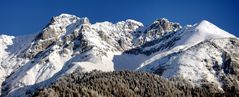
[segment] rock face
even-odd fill
[[[17,37],[7,36],[0,36],[0,42],[1,46],[0,53],[0,72],[2,73],[1,77],[1,96],[25,96],[30,92],[34,92],[40,87],[44,87],[49,85],[64,75],[73,73],[76,69],[81,72],[88,72],[96,69],[103,71],[116,71],[125,70],[151,72],[167,78],[182,78],[184,79],[194,86],[201,86],[208,84],[215,86],[217,89],[224,90],[224,87],[228,87],[232,89],[233,85],[237,85],[238,48],[238,38],[208,22],[204,20],[201,22],[192,26],[181,27],[178,23],[171,22],[164,18],[158,19],[148,26],[145,26],[141,23],[131,19],[118,22],[114,24],[109,22],[103,22],[91,24],[88,18],[80,18],[76,16],[67,14],[63,14],[53,17],[49,24],[39,33],[35,35]]]
[[[148,39],[150,39],[147,41],[150,41],[156,39],[162,38],[164,36],[177,31],[182,28],[180,24],[179,23],[175,23],[169,22],[166,18],[163,18],[159,19],[155,21],[154,22],[154,23],[149,26],[145,31],[146,34]]]
[[[89,20],[87,19],[80,19],[77,17],[72,15],[64,14],[59,15],[61,16],[53,17],[52,19],[48,25],[44,28],[42,32],[41,31],[35,39],[33,43],[30,47],[30,48],[25,51],[24,56],[25,57],[29,58],[33,58],[35,56],[39,53],[41,52],[51,45],[55,43],[65,34],[69,31],[72,26],[78,26],[80,25],[75,25],[73,24],[89,23]]]

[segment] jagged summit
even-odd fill
[[[171,32],[175,32],[181,29],[182,28],[180,24],[178,23],[171,22],[169,21],[165,18],[162,18],[155,20],[150,26],[149,25],[145,31],[146,34],[147,32],[146,36],[147,34],[147,40],[145,41],[149,41],[160,38],[171,33]]]
[[[129,19],[115,23],[107,22],[99,22],[91,24],[89,18],[80,18],[76,16],[67,14],[62,14],[52,18],[49,24],[37,35],[33,35],[21,37],[5,36],[4,35],[0,36],[0,48],[0,71],[3,75],[0,75],[1,92],[2,95],[17,96],[27,95],[25,93],[30,91],[34,91],[40,87],[45,87],[61,77],[62,75],[69,74],[76,70],[80,72],[87,72],[95,69],[103,71],[126,70],[151,72],[168,78],[175,77],[184,77],[188,81],[192,81],[192,84],[201,84],[200,82],[205,81],[217,83],[222,83],[213,72],[217,72],[219,73],[227,69],[221,69],[225,64],[231,68],[236,68],[231,66],[238,63],[234,60],[237,60],[238,39],[234,36],[227,32],[206,21],[203,21],[193,26],[189,26],[183,27],[178,23],[171,22],[164,18],[158,19],[148,26],[144,26],[141,22]],[[212,69],[215,64],[219,66],[217,71],[203,70],[202,69]],[[237,57],[235,58],[231,58],[234,62],[225,63],[229,57]],[[182,70],[190,69],[189,72],[183,71]],[[208,76],[205,80],[203,76]],[[195,64],[187,63],[189,62],[193,62]],[[187,76],[186,77],[187,73],[192,73]],[[195,77],[195,75],[199,76],[201,77]],[[205,54],[200,52],[206,52]],[[223,75],[221,76],[228,77]]]
[[[176,31],[181,28],[182,28],[180,24],[178,23],[173,23],[168,20],[169,19],[163,18],[159,18],[161,19],[156,19],[158,20],[154,21],[152,25],[154,25],[161,26],[163,30],[170,31]]]
[[[62,14],[61,14],[58,16],[52,18],[51,23],[54,22],[53,24],[56,23],[56,24],[59,23],[63,25],[65,25],[75,23],[77,22],[81,24],[90,24],[90,22],[88,18],[86,17],[84,17],[80,18],[74,15],[64,13]]]
[[[61,18],[70,17],[77,17],[77,16],[70,14],[66,13],[62,13],[59,15],[55,17]]]

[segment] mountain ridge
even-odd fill
[[[53,17],[49,24],[39,33],[35,35],[22,37],[23,38],[1,35],[0,42],[4,46],[0,49],[1,59],[1,72],[4,73],[0,76],[2,81],[1,92],[2,95],[9,96],[23,95],[29,89],[36,89],[42,86],[46,86],[53,82],[65,74],[69,74],[77,70],[83,72],[88,72],[95,69],[105,71],[123,70],[144,71],[154,73],[170,79],[171,76],[184,76],[189,73],[182,72],[178,69],[166,69],[171,73],[169,77],[164,74],[166,68],[162,64],[162,63],[180,68],[186,68],[190,71],[199,67],[190,68],[196,65],[195,64],[187,63],[187,61],[199,61],[198,64],[202,63],[201,61],[189,58],[186,62],[180,55],[185,56],[185,58],[192,56],[186,53],[195,53],[196,56],[201,54],[194,50],[197,49],[202,50],[202,52],[212,52],[213,56],[198,56],[210,60],[205,63],[216,62],[218,62],[218,71],[214,69],[208,72],[207,68],[212,69],[214,65],[201,65],[201,68],[205,68],[207,73],[201,73],[200,69],[195,71],[189,72],[192,73],[199,72],[199,76],[216,76],[213,72],[219,72],[222,76],[227,78],[222,60],[227,59],[223,54],[226,52],[228,53],[227,57],[234,57],[235,64],[237,64],[238,53],[236,51],[238,48],[238,38],[222,30],[211,23],[204,20],[198,24],[183,27],[178,23],[171,22],[164,18],[158,19],[149,26],[145,26],[141,23],[134,20],[130,19],[116,23],[104,22],[91,24],[88,18],[80,18],[76,16],[67,14],[62,14],[56,17]],[[193,75],[191,76],[182,77],[195,84],[195,83],[200,85],[200,81],[205,77],[195,79]],[[209,82],[220,83],[216,78],[213,82],[209,79],[204,79]],[[211,48],[215,48],[216,53],[209,49],[204,49],[204,47]],[[228,67],[237,69],[236,67],[229,65]],[[214,44],[219,44],[223,46],[214,46]],[[232,49],[227,49],[228,45]],[[169,59],[168,63],[164,61]],[[193,79],[186,79],[190,77]],[[193,57],[197,59],[199,57]],[[182,60],[178,61],[174,59]],[[223,49],[218,49],[219,47]]]

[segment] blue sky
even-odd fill
[[[20,0],[0,0],[0,34],[17,35],[22,35],[40,32],[44,26],[49,22],[52,16],[56,16],[62,13],[67,13],[76,15],[80,17],[88,17],[92,23],[96,22],[109,21],[114,22],[125,20],[129,18],[137,20],[142,22],[146,25],[148,25],[158,18],[165,17],[172,21],[181,23],[183,25],[189,24],[193,24],[205,19],[213,23],[219,27],[239,37],[238,27],[239,19],[239,0],[83,0]]]

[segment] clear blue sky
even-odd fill
[[[148,25],[154,21],[155,19],[164,17],[170,20],[175,22],[179,22],[183,25],[189,24],[193,24],[202,20],[205,19],[213,23],[223,29],[239,37],[239,30],[238,32],[239,24],[239,0],[83,0],[20,0],[0,0],[0,34],[17,35],[22,35],[39,32],[50,20],[52,16],[56,16],[62,13],[67,13],[76,15],[80,17],[88,17],[92,23],[97,22],[106,21],[110,21],[115,22],[128,19],[129,18],[137,20],[142,22],[146,25]]]

